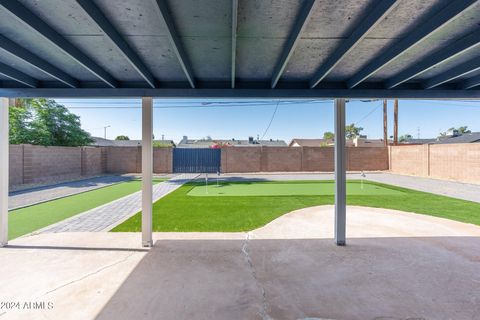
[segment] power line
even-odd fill
[[[236,102],[236,104],[202,105],[193,105],[161,106],[153,106],[154,109],[169,109],[192,108],[223,108],[246,107],[270,107],[276,104],[272,102],[256,104]],[[141,109],[141,106],[107,106],[103,107],[93,106],[73,106],[67,108],[72,109],[125,109]],[[283,103],[279,106],[297,105],[300,104],[308,106],[314,103],[314,105],[330,103],[330,101],[325,101],[313,100],[305,102],[306,101],[282,101],[280,100],[276,103]]]
[[[358,121],[354,123],[355,126],[361,122],[365,120],[376,111],[383,105],[383,102],[373,108],[372,110],[359,120]]]
[[[417,101],[415,102],[432,105],[437,104],[447,106],[453,106],[463,108],[461,107],[470,108],[475,108],[480,110],[480,101],[472,101],[468,100],[470,101],[459,101],[462,102],[475,103],[479,103],[479,105],[475,105],[461,104],[452,103],[445,101],[436,101],[432,102],[424,101]]]
[[[269,123],[262,136],[260,140],[264,140],[263,139],[268,131],[274,119],[277,112],[280,101],[278,101],[271,118]]]

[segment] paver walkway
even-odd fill
[[[141,191],[132,194],[104,205],[85,212],[37,231],[33,234],[45,233],[68,232],[91,232],[108,231],[141,210]],[[199,174],[182,174],[172,178],[168,181],[162,182],[153,186],[153,200],[154,202],[171,192],[175,190],[185,183],[195,178]]]
[[[19,191],[11,192],[9,196],[9,210],[23,207],[68,196],[100,188],[128,180],[133,179],[133,176],[105,176],[94,178],[62,183]]]

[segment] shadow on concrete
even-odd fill
[[[65,182],[51,184],[39,186],[34,187],[11,192],[8,196],[11,196],[30,193],[35,191],[48,190],[57,188],[61,187],[76,188],[86,188],[100,186],[107,184],[122,182],[132,180],[136,178],[132,176],[114,175],[105,176]]]
[[[151,250],[148,248],[119,248],[111,247],[113,248],[105,247],[85,247],[63,246],[43,246],[21,245],[9,245],[2,247],[3,250],[8,249],[25,249],[32,250],[30,249],[41,250],[54,250],[77,251],[110,251],[131,252],[147,252]]]
[[[125,280],[95,319],[302,319],[306,318],[353,319],[480,319],[480,237],[417,237],[413,238],[363,238],[349,239],[347,247],[336,247],[331,239],[277,240],[159,240],[155,245]]]

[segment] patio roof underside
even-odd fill
[[[173,97],[215,96],[318,97],[439,97],[480,98],[480,0],[302,0],[121,0],[0,0],[0,96],[138,96],[143,95]]]

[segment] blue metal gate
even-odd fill
[[[173,148],[173,173],[215,173],[220,172],[221,160],[221,149],[199,149],[177,148]]]

